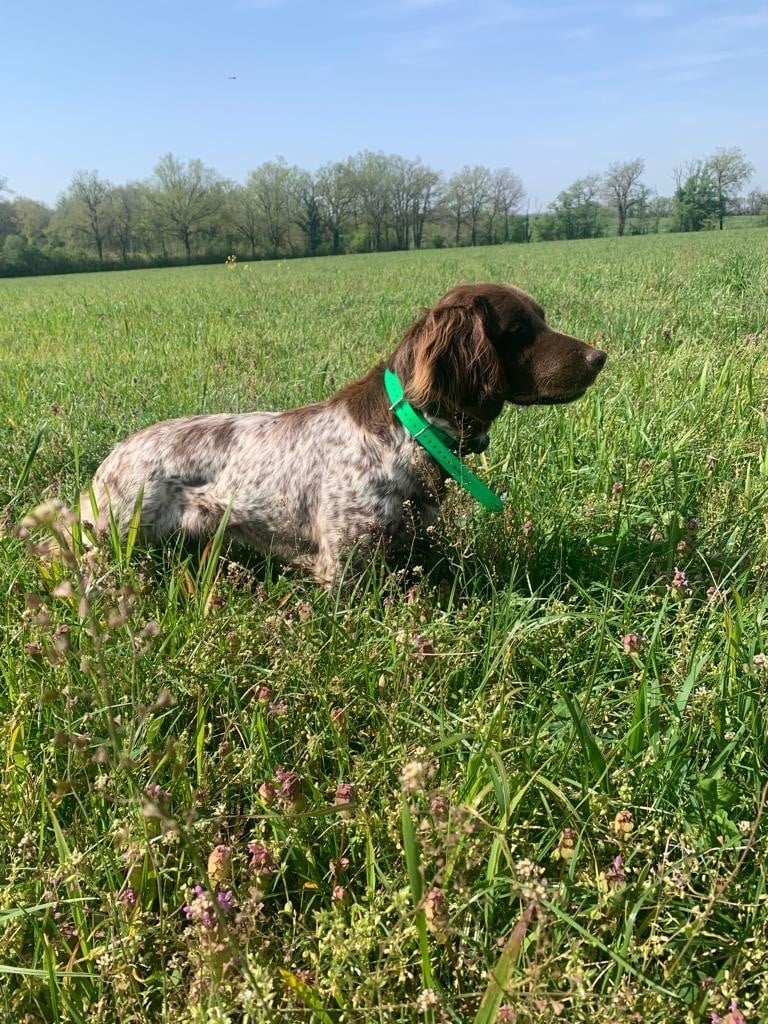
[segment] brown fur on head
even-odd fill
[[[499,414],[505,401],[517,404],[547,404],[571,401],[584,393],[606,361],[606,354],[574,337],[552,330],[546,322],[543,309],[528,295],[516,287],[487,283],[459,286],[451,290],[409,328],[390,362],[402,380],[407,398],[418,407],[446,415],[464,414],[489,422]]]
[[[408,332],[413,344],[413,360],[406,388],[407,397],[416,407],[447,406],[458,411],[479,405],[488,399],[497,399],[506,392],[507,386],[501,363],[490,339],[485,304],[478,299],[468,304],[438,305],[428,311]]]

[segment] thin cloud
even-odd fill
[[[663,2],[643,2],[632,5],[627,12],[631,17],[643,20],[650,20],[665,19],[671,17],[676,13],[675,8],[668,4]]]

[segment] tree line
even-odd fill
[[[160,159],[149,179],[115,186],[94,171],[76,173],[54,207],[11,193],[7,180],[0,177],[0,275],[27,274],[216,261],[232,254],[252,260],[273,258],[581,238],[655,232],[660,230],[691,231],[720,227],[727,215],[748,213],[768,216],[768,194],[758,189],[742,194],[754,171],[740,149],[718,149],[710,156],[674,169],[675,192],[669,198],[655,194],[643,181],[644,163],[641,158],[611,164],[605,173],[580,178],[544,208],[534,207],[519,176],[508,167],[466,166],[449,178],[417,159],[368,151],[326,165],[313,173],[279,159],[260,164],[242,184],[227,180],[198,159],[183,161],[169,153]]]

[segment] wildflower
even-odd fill
[[[290,802],[296,799],[300,793],[301,777],[294,771],[290,770],[278,769],[276,772],[276,781],[280,784],[278,792],[280,797]]]
[[[719,587],[715,585],[708,588],[706,594],[709,603],[713,604],[722,603],[725,599],[727,595],[727,590]]]
[[[627,838],[634,830],[634,825],[632,812],[627,809],[623,809],[616,814],[612,827],[614,832],[621,838]]]
[[[124,909],[128,910],[136,906],[138,899],[136,892],[132,887],[128,887],[119,895],[118,899]]]
[[[641,637],[636,633],[632,632],[622,636],[622,645],[623,649],[626,654],[633,654],[639,651],[643,641]]]
[[[215,912],[208,892],[202,885],[198,884],[193,889],[193,895],[189,903],[183,906],[182,910],[186,919],[201,925],[207,930],[213,928],[216,922]]]
[[[755,671],[760,674],[768,674],[768,656],[764,653],[757,653],[752,660],[752,664]]]
[[[265,704],[270,702],[272,697],[272,691],[270,687],[266,685],[262,685],[256,691],[256,699],[259,703],[263,703]]]
[[[234,895],[231,889],[217,893],[216,900],[220,908],[226,913],[231,912],[234,908]]]
[[[535,524],[530,520],[526,520],[521,527],[521,531],[523,535],[527,537],[532,534],[535,530]]]
[[[574,830],[570,828],[566,828],[561,833],[557,849],[555,851],[555,855],[566,862],[575,856],[576,850],[576,834]]]
[[[225,880],[230,876],[231,868],[231,852],[228,846],[221,844],[215,847],[211,852],[208,859],[207,869],[208,877],[213,884],[217,884]]]
[[[311,617],[312,613],[312,608],[310,604],[304,601],[297,603],[296,611],[300,620],[305,621]]]
[[[617,481],[613,483],[611,490],[613,496],[618,496],[622,494],[624,490],[624,483],[620,481]]]
[[[288,712],[287,702],[283,699],[277,700],[279,701],[270,702],[269,706],[268,715],[269,718],[281,718],[286,716]]]
[[[334,879],[338,878],[339,875],[344,873],[348,869],[350,862],[348,857],[342,856],[343,857],[331,859],[329,862],[329,870]]]
[[[155,802],[163,811],[171,799],[171,795],[169,791],[165,790],[158,784],[151,784],[145,787],[144,792],[145,796],[151,801]]]
[[[623,871],[621,854],[617,854],[611,867],[604,872],[605,879],[609,886],[617,886],[625,883],[625,876]]]
[[[338,884],[333,887],[331,898],[333,903],[338,904],[344,903],[347,893],[344,886]]]
[[[275,859],[269,848],[262,843],[248,843],[248,851],[250,854],[249,868],[254,872],[256,882],[260,888],[265,888],[271,877],[277,870]]]
[[[331,720],[336,727],[340,729],[343,727],[345,720],[345,712],[343,708],[336,707],[331,710],[330,715]]]
[[[402,791],[406,794],[415,794],[423,791],[426,784],[427,766],[421,761],[414,760],[405,765],[400,776],[400,782]]]
[[[425,638],[418,634],[412,634],[411,641],[416,650],[417,656],[422,659],[426,659],[435,657],[436,653],[435,647],[430,640]]]
[[[335,806],[338,811],[345,814],[345,816],[350,816],[357,804],[357,797],[356,786],[351,783],[340,783],[337,787],[335,795]]]
[[[723,1017],[713,1011],[711,1015],[711,1021],[715,1024],[746,1024],[746,1020],[740,1010],[736,999],[732,999],[730,1005],[728,1013]]]
[[[267,780],[260,785],[258,792],[261,800],[267,806],[271,806],[275,801],[277,793],[275,787],[271,781]]]
[[[679,567],[675,567],[673,578],[669,588],[674,596],[691,593],[691,587],[688,579],[685,573]]]
[[[507,1004],[503,1004],[498,1009],[496,1017],[497,1024],[514,1024],[517,1019],[517,1013]]]
[[[446,896],[440,887],[434,887],[426,893],[423,902],[424,915],[428,930],[432,932],[441,940],[447,939],[448,919],[448,908]]]

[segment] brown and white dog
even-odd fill
[[[150,543],[180,532],[191,537],[212,535],[226,514],[230,537],[287,562],[308,567],[326,585],[337,578],[350,554],[369,552],[372,542],[407,546],[416,527],[433,522],[447,476],[395,418],[383,386],[384,366],[397,372],[409,402],[456,441],[459,452],[483,450],[489,429],[506,402],[522,405],[570,402],[584,394],[606,361],[606,353],[548,326],[542,309],[528,294],[512,286],[487,283],[454,287],[411,325],[389,358],[324,402],[281,412],[199,415],[162,422],[144,429],[118,444],[96,471],[91,493],[81,498],[81,519],[99,534],[106,530],[111,518],[125,536],[139,503],[141,536]]]

